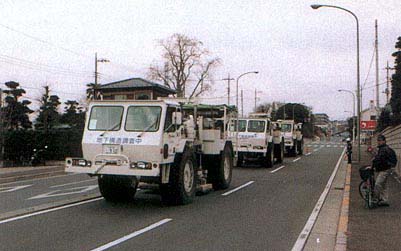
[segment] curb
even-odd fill
[[[347,247],[347,237],[348,223],[349,209],[350,195],[351,173],[351,169],[352,165],[351,164],[347,164],[347,169],[343,196],[338,225],[337,232],[335,248],[334,250],[339,251],[346,251]]]

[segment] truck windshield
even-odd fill
[[[89,130],[100,131],[117,131],[120,129],[122,116],[123,112],[123,107],[119,106],[94,106],[91,110],[89,122],[88,127]]]
[[[245,120],[239,120],[239,132],[244,132],[246,131],[246,127],[247,121]],[[236,131],[237,129],[237,125],[236,127],[237,121],[235,120],[233,120],[231,124],[230,122],[230,131]]]
[[[161,107],[157,106],[131,106],[128,108],[125,129],[126,131],[153,132],[158,131],[160,122],[161,111]]]
[[[265,121],[250,120],[248,123],[248,132],[265,132]]]
[[[281,130],[284,132],[291,132],[292,130],[292,124],[282,124],[281,126]]]

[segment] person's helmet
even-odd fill
[[[378,141],[386,141],[386,140],[385,136],[381,134],[381,136],[380,134],[377,138]]]
[[[349,138],[347,138],[346,141],[349,142],[352,140]]]

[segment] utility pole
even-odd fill
[[[386,98],[387,104],[389,103],[390,99],[390,92],[391,94],[390,87],[390,81],[391,83],[390,75],[389,71],[392,70],[396,69],[395,68],[389,67],[389,63],[387,60],[387,65],[385,69],[386,69],[386,83],[387,81],[385,93],[386,93]]]
[[[231,80],[235,80],[234,78],[230,78],[230,74],[228,74],[228,77],[221,80],[226,80],[228,81],[228,85],[227,89],[228,93],[227,100],[227,104],[230,105],[230,82]]]
[[[257,105],[257,91],[255,87],[255,99],[254,103],[255,102],[254,106],[254,110],[256,113]]]
[[[244,116],[243,113],[243,90],[241,90],[241,116],[243,117]]]
[[[95,89],[97,88],[98,84],[98,69],[97,71],[98,65],[97,67],[98,62],[106,63],[111,61],[107,60],[108,59],[97,59],[97,53],[95,53],[95,86],[93,88],[93,93],[92,91],[93,97],[93,99],[96,99],[96,93]]]
[[[378,23],[376,18],[375,23],[375,52],[376,70],[376,107],[379,108],[380,108],[379,91],[379,64],[378,39]]]
[[[43,113],[44,113],[43,124],[45,133],[47,133],[48,129],[48,112],[49,104],[48,106],[49,98],[49,86],[45,86],[45,91],[43,103],[44,108]]]

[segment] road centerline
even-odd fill
[[[286,166],[283,166],[285,165],[281,166],[271,171],[270,173],[274,173],[280,170]]]
[[[144,228],[134,232],[130,234],[111,242],[94,249],[90,250],[93,251],[102,251],[110,248],[119,244],[135,237],[149,231],[158,227],[171,221],[173,220],[169,218],[167,218],[160,221],[150,225]]]
[[[226,196],[237,191],[250,185],[253,183],[254,183],[254,181],[250,181],[234,189],[222,194],[222,196]]]
[[[295,162],[301,159],[301,157],[299,157],[295,159],[292,161]]]
[[[311,155],[311,152],[307,153],[304,155],[307,156]]]

